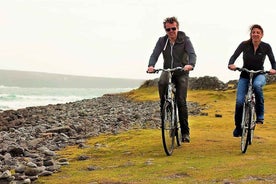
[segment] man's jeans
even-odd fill
[[[172,80],[173,82],[176,86],[176,96],[178,108],[179,120],[180,121],[182,134],[188,134],[189,136],[188,114],[187,104],[186,101],[187,95],[188,79],[188,75],[181,75],[177,76],[173,76]],[[162,109],[162,107],[165,101],[165,96],[167,92],[168,80],[168,72],[162,72],[158,82],[159,91],[160,103],[161,111]]]
[[[255,93],[256,101],[256,106],[255,104],[257,120],[263,120],[264,118],[264,99],[262,87],[266,84],[266,79],[265,75],[261,74],[258,74],[253,80],[253,88]],[[248,90],[249,79],[244,78],[240,78],[238,82],[237,92],[236,97],[235,119],[235,124],[237,127],[241,127],[243,109],[243,105],[245,98],[245,96]]]

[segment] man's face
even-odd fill
[[[175,40],[177,38],[177,34],[178,30],[177,23],[175,22],[171,23],[173,24],[169,23],[166,23],[165,26],[165,30],[169,38]]]

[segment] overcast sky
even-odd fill
[[[228,71],[227,66],[228,60],[240,42],[249,38],[249,26],[256,23],[261,25],[264,29],[263,41],[268,42],[272,47],[276,56],[276,13],[274,4],[272,0],[180,0],[56,0],[0,0],[0,69],[6,69],[90,76],[121,78],[150,79],[158,76],[146,74],[149,57],[159,37],[165,35],[162,23],[165,17],[176,16],[180,21],[180,30],[184,31],[190,38],[194,46],[197,56],[197,62],[195,70],[191,72],[190,77],[215,76],[224,82],[238,78],[238,72]],[[161,55],[156,67],[161,67],[163,61]],[[241,57],[236,61],[236,65],[241,66],[242,62]],[[265,69],[271,69],[268,58],[267,59]]]

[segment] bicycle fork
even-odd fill
[[[245,114],[243,115],[246,115],[245,111],[247,108],[249,112],[248,113],[249,117],[248,118],[249,121],[245,122],[243,120],[242,125],[242,127],[246,129],[254,130],[256,125],[256,124],[254,116],[255,112],[255,107],[254,98],[252,95],[251,98],[246,97],[246,102],[244,104],[243,111]]]

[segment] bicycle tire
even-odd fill
[[[174,100],[174,119],[175,131],[175,135],[177,146],[181,146],[181,145],[182,141],[181,143],[182,138],[181,127],[179,120],[179,116],[178,107],[177,105],[175,93],[174,94],[173,92],[172,97]]]
[[[253,104],[250,105],[252,105],[251,110],[251,119],[250,123],[251,121],[250,128],[250,134],[249,145],[251,145],[253,141],[255,126],[256,128],[256,117],[255,108]]]
[[[251,122],[250,124],[251,120],[251,112],[250,107],[246,104],[244,104],[243,109],[242,125],[242,129],[241,144],[241,149],[242,153],[246,153],[247,149],[248,146],[251,138],[251,128],[250,130]]]
[[[177,126],[175,132],[175,134],[177,146],[181,146],[182,142],[181,139],[182,141],[182,136],[181,131],[180,122],[177,122]]]
[[[161,127],[162,133],[162,139],[163,147],[165,152],[168,156],[172,155],[174,147],[175,137],[175,133],[174,120],[174,116],[173,107],[171,103],[172,102],[166,101],[163,106],[162,111],[162,117],[161,115],[162,123]]]

